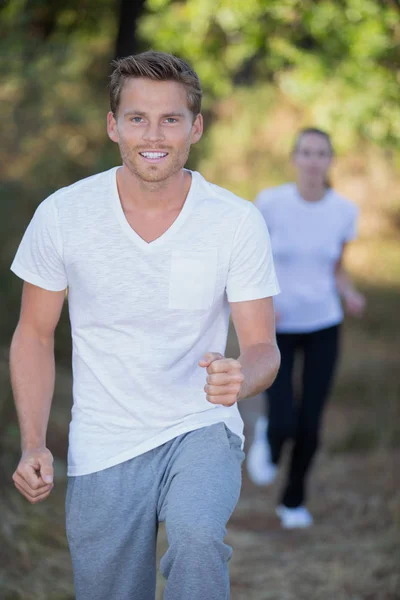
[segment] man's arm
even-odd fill
[[[240,400],[257,394],[266,389],[273,383],[280,365],[280,354],[276,343],[273,302],[271,297],[263,299],[231,303],[231,309],[232,319],[238,339],[240,348],[240,355],[237,360],[223,357],[219,354],[211,352],[206,354],[199,364],[207,370],[208,375],[205,390],[209,402],[229,406]]]
[[[45,499],[50,493],[53,486],[53,458],[46,446],[46,434],[50,410],[54,389],[55,372],[54,355],[54,332],[59,320],[65,296],[65,291],[51,292],[25,282],[23,290],[20,318],[11,343],[10,358],[11,381],[20,428],[22,456],[13,478],[16,487],[32,504]]]
[[[271,386],[277,374],[280,364],[280,354],[276,341],[273,301],[271,297],[262,299],[236,303],[231,303],[232,319],[239,342],[240,354],[238,361],[241,365],[244,378],[239,396],[239,400],[258,394]]]

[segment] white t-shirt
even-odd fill
[[[295,333],[310,332],[335,325],[342,321],[343,313],[336,285],[334,272],[336,263],[341,256],[343,245],[355,237],[358,212],[357,206],[330,189],[321,201],[315,202],[307,202],[300,196],[294,183],[290,183],[261,191],[254,202],[264,216],[270,235],[276,272],[282,293],[274,299],[274,306],[279,315],[277,331],[281,333]]]
[[[151,243],[145,242],[128,224],[121,206],[116,183],[117,167],[60,190],[41,203],[25,233],[11,268],[21,279],[48,290],[58,291],[67,288],[73,343],[73,404],[69,443],[68,472],[71,476],[87,474],[110,467],[148,451],[186,432],[222,421],[235,433],[242,437],[243,425],[237,406],[226,407],[209,403],[205,397],[206,370],[198,366],[198,362],[208,350],[224,353],[227,339],[230,303],[270,297],[279,291],[273,264],[268,233],[263,218],[252,204],[208,182],[198,172],[193,172],[190,191],[178,218],[163,235]]]

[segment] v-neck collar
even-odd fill
[[[119,195],[117,183],[117,172],[120,167],[114,167],[110,172],[110,185],[112,193],[112,200],[114,209],[119,223],[121,227],[130,240],[143,250],[148,251],[158,248],[167,242],[179,230],[190,213],[195,199],[195,192],[197,185],[198,173],[187,170],[191,175],[191,182],[188,194],[180,212],[176,219],[171,225],[161,236],[150,242],[146,242],[143,238],[139,236],[129,223],[124,213]]]

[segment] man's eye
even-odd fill
[[[142,122],[143,119],[140,117],[132,117],[131,121],[135,123],[139,123]]]
[[[171,118],[166,118],[166,122],[169,123],[176,123],[177,121],[177,119],[175,118],[169,117]]]

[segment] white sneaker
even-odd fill
[[[264,416],[257,418],[254,431],[254,440],[248,452],[246,464],[249,477],[254,484],[259,486],[268,485],[272,483],[276,477],[279,468],[271,462],[271,454],[269,445],[267,439],[267,433],[268,421]]]
[[[289,529],[300,528],[307,528],[313,524],[313,519],[310,513],[304,506],[300,506],[295,508],[289,508],[283,505],[279,505],[276,509],[276,513],[281,520],[281,524],[283,528]]]

